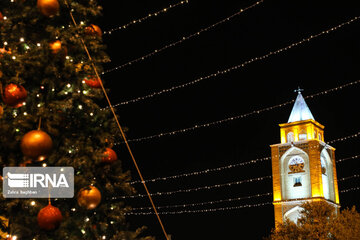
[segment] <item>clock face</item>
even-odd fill
[[[289,162],[289,168],[291,172],[291,173],[304,172],[304,159],[299,156],[295,156],[291,158]]]

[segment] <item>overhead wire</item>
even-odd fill
[[[128,143],[127,144],[127,139],[124,133],[123,129],[113,108],[110,100],[107,93],[94,62],[86,44],[83,38],[80,37],[81,42],[88,58],[91,63],[91,65],[101,87],[103,93],[105,97],[113,115],[113,117],[116,123],[121,135],[125,142],[128,151],[130,155],[134,165],[141,180],[142,178],[143,181],[143,177],[139,167],[130,147]],[[158,213],[155,205],[149,191],[145,182],[143,182],[143,186],[147,194],[147,196],[153,208],[154,214],[155,214],[159,224],[160,224],[161,228],[166,240],[170,240],[162,220],[161,219]],[[69,14],[74,25],[76,27],[78,26],[73,14],[73,10],[70,6],[67,0],[65,0],[65,3],[69,11]]]

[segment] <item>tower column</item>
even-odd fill
[[[309,141],[309,155],[310,169],[311,189],[312,197],[324,197],[323,191],[322,178],[321,166],[320,155],[319,142],[317,141]]]

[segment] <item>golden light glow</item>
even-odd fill
[[[280,130],[281,139],[281,143],[286,143],[287,140],[286,139],[285,130],[283,129]]]
[[[306,129],[307,135],[307,139],[309,139],[309,140],[314,138],[314,133],[313,135],[314,129],[313,125],[307,124]]]
[[[298,129],[296,126],[293,130],[294,134],[294,139],[295,141],[299,141],[299,138]]]
[[[282,199],[281,196],[281,192],[280,191],[276,191],[276,189],[273,193],[274,202],[279,201],[283,200]]]

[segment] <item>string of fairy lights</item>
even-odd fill
[[[113,106],[118,106],[133,103],[160,95],[181,88],[193,85],[199,82],[234,70],[256,61],[264,59],[270,56],[290,49],[320,36],[336,30],[359,19],[359,17],[355,17],[349,21],[300,41],[283,48],[260,57],[253,58],[237,66],[200,78],[188,83],[166,89],[141,97],[120,103]],[[162,181],[184,177],[206,174],[236,167],[267,161],[271,159],[270,156],[236,164],[229,165],[221,167],[186,173],[165,177],[160,177],[147,180],[143,182],[153,182]],[[267,179],[271,179],[272,175],[221,184],[210,185],[186,189],[181,189],[173,191],[151,193],[151,196],[164,196],[179,193],[186,193],[203,190],[207,190],[246,183],[261,181]],[[196,213],[206,213],[239,209],[244,208],[259,207],[272,204],[272,202],[262,202],[264,203],[246,204],[235,206],[230,206],[214,208],[198,209],[187,209],[176,211],[165,211],[159,212],[159,214],[168,215]],[[173,205],[159,206],[158,209],[184,208],[218,204],[237,201],[259,197],[272,196],[272,193],[263,193],[248,196],[194,203],[190,203]],[[166,45],[165,47],[112,69],[106,71],[101,74],[105,74],[122,68],[136,62],[144,60],[168,48],[176,45],[188,39],[185,37],[184,39],[176,42],[172,45]],[[354,82],[342,85],[336,88],[327,90],[311,95],[305,98],[312,98],[330,93],[355,84],[358,84],[360,80]],[[137,207],[128,212],[124,215],[153,215],[153,212],[140,212],[143,210],[151,210],[151,207]],[[196,124],[193,129],[188,128],[173,132],[160,133],[156,137],[161,137],[165,135],[174,135],[181,132],[185,132],[199,128]],[[259,113],[269,110],[287,105],[295,101],[289,101],[284,104],[276,105],[276,107],[265,108],[243,116],[241,118],[257,113]],[[345,137],[333,140],[328,142],[330,144],[339,141],[344,141],[358,136],[359,132],[358,133]],[[113,197],[112,199],[122,199],[144,197],[148,195],[142,194],[136,194],[138,195]],[[356,174],[355,175],[339,178],[338,181],[341,182],[360,177],[360,175]],[[348,160],[358,159],[360,155],[357,155],[337,160],[338,163]],[[352,191],[359,190],[360,186],[342,190],[339,193],[346,193]],[[131,141],[141,141],[156,138],[151,136],[149,137],[128,140]],[[134,181],[130,184],[140,183],[142,181]],[[197,34],[189,35],[192,37],[199,35],[202,31]],[[213,125],[224,123],[216,121]],[[209,127],[213,124],[205,125],[203,127]],[[235,120],[233,117],[226,121]],[[261,3],[261,0],[255,4]]]
[[[186,193],[195,192],[203,190],[209,190],[226,187],[230,187],[235,185],[239,185],[247,183],[251,183],[256,182],[263,181],[267,179],[272,179],[272,175],[266,175],[268,176],[264,176],[255,178],[247,179],[225,183],[220,184],[208,185],[203,186],[184,189],[180,189],[171,191],[156,192],[149,194],[152,196],[167,196],[180,193]],[[133,195],[125,195],[111,198],[112,200],[121,199],[143,198],[149,196],[146,194],[137,194]],[[345,181],[354,178],[359,178],[360,176],[360,175],[356,174],[350,176],[341,178],[338,179],[338,182]]]
[[[262,197],[267,196],[272,196],[272,193],[270,192],[266,193],[258,194],[248,196],[244,196],[235,198],[224,199],[211,201],[202,202],[185,204],[169,205],[163,206],[159,206],[156,208],[160,209],[179,208],[190,207],[194,207],[208,205],[212,205],[220,203],[230,202],[239,201],[247,199]],[[131,211],[147,210],[151,210],[151,208],[149,207],[136,207],[131,209],[133,210]]]
[[[156,207],[159,209],[184,208],[187,207],[196,207],[201,206],[212,205],[222,203],[234,202],[239,201],[243,201],[241,200],[256,198],[272,196],[273,194],[272,192],[269,192],[265,193],[261,193],[248,196],[245,196],[233,198],[224,199],[209,201],[202,202],[190,203],[171,205],[166,205]],[[358,190],[360,189],[360,187],[352,187],[354,188],[345,189],[340,191],[340,193],[345,193]],[[151,207],[135,207],[130,210],[134,211],[151,210]]]
[[[182,37],[178,40],[164,46],[160,48],[156,49],[145,55],[134,59],[126,63],[110,69],[106,70],[101,73],[103,75],[114,71],[119,70],[125,67],[144,60],[157,54],[167,49],[178,45],[184,42],[185,41],[193,38],[200,35],[200,34],[208,31],[214,28],[219,25],[231,20],[235,17],[256,6],[263,2],[265,0],[261,0],[243,9],[241,9],[237,12],[207,27],[203,28],[196,32],[192,34],[185,36]]]
[[[151,193],[151,196],[166,196],[175,194],[180,193],[187,193],[194,192],[202,190],[209,190],[218,188],[234,186],[235,185],[239,185],[247,183],[262,181],[266,179],[271,179],[271,176],[262,176],[264,177],[259,177],[248,179],[247,179],[236,181],[225,183],[210,185],[203,186],[185,189],[180,189],[172,191],[161,192],[157,192]],[[127,195],[115,197],[110,198],[113,200],[118,199],[127,199],[138,198],[142,198],[148,196],[145,194],[137,194],[133,195]]]
[[[229,72],[243,68],[249,64],[256,62],[261,61],[270,57],[291,49],[295,47],[299,46],[319,37],[337,30],[347,25],[351,24],[360,19],[358,16],[351,19],[336,26],[329,28],[318,33],[314,35],[311,35],[299,41],[293,43],[285,47],[278,49],[274,51],[271,51],[264,55],[258,57],[254,57],[248,60],[247,60],[242,63],[210,74],[206,76],[203,76],[189,82],[164,89],[149,94],[125,101],[113,105],[113,107],[117,107],[122,105],[126,105],[132,103],[134,103],[148,99],[167,93],[173,92],[173,91],[191,86],[208,79],[213,78],[229,73]],[[129,65],[130,62],[114,68],[103,72],[103,74],[116,70],[123,68],[125,66]],[[138,61],[145,59],[145,57],[141,57]],[[102,109],[107,109],[106,107]],[[158,50],[155,51],[158,52]]]
[[[271,200],[267,202],[258,203],[252,204],[245,204],[236,206],[220,207],[216,208],[196,209],[195,210],[191,209],[187,209],[175,211],[160,211],[159,214],[164,215],[174,215],[190,213],[206,213],[222,211],[235,210],[245,208],[260,207],[268,205],[272,205],[272,204]],[[133,208],[131,212],[127,212],[126,215],[132,215],[139,216],[152,215],[155,213],[151,212],[144,212],[140,211],[138,212],[134,209]],[[354,187],[346,189],[338,191],[341,193],[346,193],[360,190],[360,187]],[[234,200],[229,199],[210,201],[207,202],[211,205],[214,204],[218,201],[223,202],[232,201],[236,201],[236,197]],[[272,193],[266,193],[262,194],[253,195],[254,197],[258,197],[258,195],[265,196],[272,196]],[[162,206],[162,208],[182,207],[180,206],[182,205],[176,205],[170,206]],[[195,204],[204,205],[207,203],[205,202],[203,203],[193,203]],[[141,210],[145,210],[148,208],[146,207],[142,207]],[[190,205],[189,206],[190,208],[192,204],[185,204],[181,206]],[[141,208],[137,208],[138,211]],[[197,206],[199,205],[194,205]]]
[[[155,139],[160,138],[167,136],[172,136],[185,133],[199,129],[204,128],[211,127],[217,125],[221,125],[233,121],[241,119],[272,110],[286,106],[291,104],[295,102],[295,100],[291,100],[286,102],[268,107],[266,107],[243,114],[238,115],[219,120],[206,123],[193,125],[192,127],[184,128],[176,130],[164,132],[148,136],[130,139],[127,140],[127,142],[141,142]],[[329,89],[318,92],[304,97],[306,99],[311,98],[311,99],[316,97],[325,95],[341,90],[345,88],[354,86],[360,83],[360,79],[355,81],[351,82]],[[123,142],[118,142],[113,144],[115,145],[123,144]],[[330,145],[333,142],[329,142]]]
[[[133,20],[128,23],[111,29],[107,31],[104,31],[104,35],[109,34],[109,35],[116,31],[122,30],[127,28],[132,25],[143,22],[144,21],[149,19],[150,18],[155,17],[167,12],[172,9],[176,7],[184,5],[189,3],[189,0],[183,0],[174,4],[170,4],[169,6],[162,9],[158,11],[151,13],[150,13],[143,17],[135,20]]]
[[[160,177],[151,179],[145,180],[145,182],[151,182],[164,181],[172,179],[176,179],[184,177],[196,176],[225,170],[233,168],[247,165],[265,161],[271,160],[271,157],[263,157],[265,158],[260,158],[248,161],[235,164],[232,164],[220,167],[214,168],[210,168],[203,170],[186,173],[164,177]],[[138,181],[134,181],[130,182],[131,185],[139,183],[141,183],[141,181],[137,180]]]
[[[232,164],[215,168],[210,168],[202,170],[185,173],[183,173],[175,175],[163,177],[159,177],[146,180],[144,181],[146,182],[155,183],[153,182],[172,180],[187,177],[203,175],[235,168],[248,165],[271,160],[271,157],[263,157],[265,158],[260,158],[248,161],[235,164]],[[353,156],[344,158],[336,160],[336,163],[340,163],[349,160],[359,159],[360,155],[355,155]],[[131,185],[137,184],[142,182],[139,180],[135,181],[130,182]],[[346,139],[342,140],[343,141]]]
[[[203,209],[191,210],[188,209],[176,211],[163,211],[159,212],[159,214],[164,215],[173,215],[193,213],[205,213],[221,211],[234,210],[245,208],[261,207],[262,206],[270,205],[273,203],[271,202],[266,202],[264,203],[248,204],[237,206],[222,207],[216,208]],[[127,215],[143,215],[153,215],[153,213],[151,212],[128,212],[124,214]]]
[[[360,130],[359,132],[346,136],[341,138],[335,139],[331,141],[328,142],[328,144],[331,144],[335,142],[348,140],[351,139],[356,138],[360,136]]]

